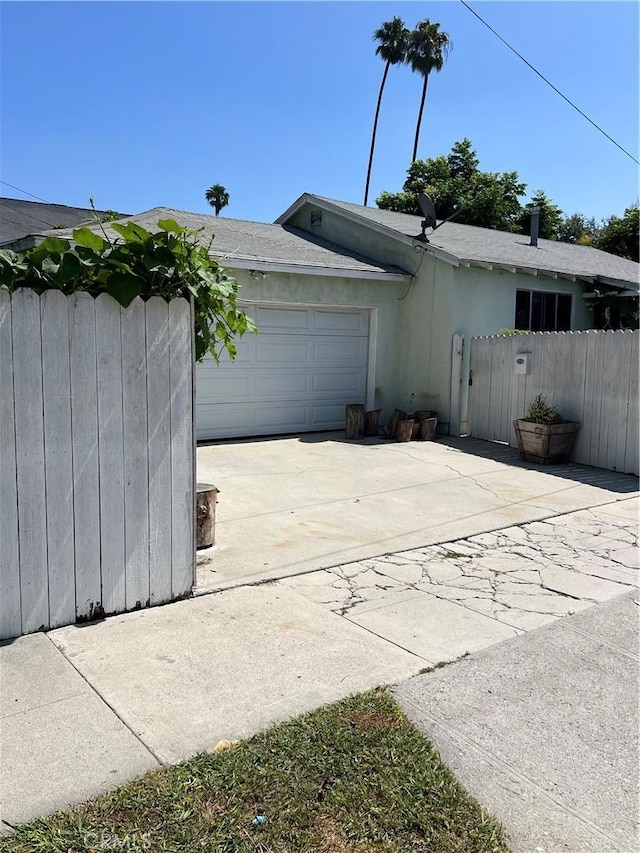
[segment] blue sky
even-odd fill
[[[419,152],[421,158],[447,153],[455,141],[469,136],[485,171],[518,171],[530,194],[541,187],[567,213],[579,211],[598,219],[623,210],[638,199],[638,166],[592,127],[518,59],[457,0],[446,2],[64,2],[3,2],[1,12],[1,129],[0,178],[49,201],[85,207],[92,192],[98,207],[136,213],[159,205],[211,213],[203,193],[212,182],[225,184],[231,197],[225,216],[271,222],[305,191],[361,204],[373,117],[383,64],[376,55],[371,33],[384,21],[399,14],[410,28],[425,17],[440,24],[453,40],[453,51],[443,71],[430,79]],[[493,27],[574,102],[638,159],[638,6],[637,2],[469,2]],[[403,68],[392,69],[383,102],[370,196],[400,189],[410,160],[421,85],[418,76]],[[3,183],[2,195],[23,197]]]

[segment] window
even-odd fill
[[[571,312],[572,298],[571,294],[554,293],[534,291],[516,290],[515,328],[530,331],[568,331],[571,326]]]

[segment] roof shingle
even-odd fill
[[[457,257],[460,262],[497,264],[575,276],[579,278],[608,278],[637,287],[640,277],[640,264],[591,247],[539,238],[537,247],[530,246],[528,236],[451,222],[445,223],[435,231],[427,234],[429,244]],[[410,237],[420,234],[422,217],[409,215],[316,196],[306,196],[308,201],[318,200]]]

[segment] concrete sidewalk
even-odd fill
[[[344,566],[305,573],[276,582],[246,586],[87,624],[21,638],[0,645],[0,672],[2,679],[0,778],[0,817],[12,825],[92,797],[146,771],[213,747],[218,740],[245,737],[273,723],[378,684],[400,682],[433,664],[500,643],[521,641],[523,632],[576,611],[625,594],[636,582],[637,498],[626,498],[602,506],[481,535]],[[539,718],[546,719],[554,694],[540,696]],[[587,685],[594,679],[591,670],[584,670]],[[574,668],[573,675],[580,682],[582,670]],[[609,726],[608,718],[592,724]],[[584,773],[581,765],[567,772]],[[579,690],[575,702],[585,701]]]
[[[640,754],[638,740],[639,682],[638,591],[473,655],[444,668],[417,677],[394,688],[395,696],[415,723],[434,744],[463,785],[489,811],[503,821],[513,853],[635,853],[640,847],[638,824]]]

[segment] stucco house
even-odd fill
[[[343,428],[346,403],[363,402],[369,409],[380,408],[383,424],[395,408],[437,410],[440,432],[455,434],[465,432],[469,341],[472,336],[496,334],[505,327],[557,331],[592,328],[588,291],[602,284],[626,294],[638,292],[639,264],[592,248],[539,239],[534,247],[529,237],[447,222],[421,239],[421,218],[304,194],[272,224],[229,219],[157,207],[131,218],[152,230],[160,218],[172,217],[189,228],[202,228],[205,239],[215,234],[212,252],[239,279],[242,304],[256,321],[260,332],[240,340],[236,362],[205,360],[196,371],[197,437],[202,440]]]

